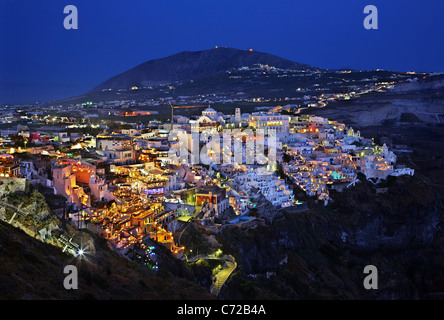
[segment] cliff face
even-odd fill
[[[444,74],[433,74],[428,76],[423,79],[418,79],[401,84],[397,84],[392,91],[399,93],[406,93],[429,92],[433,92],[442,91],[444,88]]]
[[[433,124],[442,123],[443,116],[443,106],[444,102],[442,99],[424,98],[419,98],[415,100],[398,95],[394,97],[381,95],[374,98],[375,99],[365,98],[346,102],[342,102],[329,108],[323,109],[309,110],[307,112],[344,122],[355,127],[378,126],[383,125],[386,121],[405,122],[414,122],[428,124]],[[345,108],[348,112],[343,112]]]
[[[430,249],[438,243],[443,243],[439,225],[443,218],[443,212],[436,194],[433,189],[415,178],[399,177],[390,182],[389,191],[385,194],[376,194],[370,183],[364,182],[356,187],[335,195],[336,202],[329,207],[316,206],[305,212],[293,214],[285,212],[270,225],[247,231],[238,230],[233,239],[229,234],[220,234],[218,240],[224,245],[224,249],[233,252],[240,266],[239,270],[228,285],[222,297],[228,298],[263,298],[273,294],[280,298],[302,298],[391,299],[395,298],[408,299],[423,297],[429,298],[434,291],[443,289],[441,276],[435,274],[435,268],[444,264],[439,258],[444,252],[444,246],[435,247],[434,251]],[[370,264],[377,266],[380,276],[379,289],[372,292],[364,289],[362,283],[364,277],[363,268]],[[434,290],[423,285],[425,277]],[[416,269],[418,264],[424,269]],[[434,261],[430,266],[427,262]]]
[[[350,234],[344,233],[344,235],[350,243],[358,248],[368,250],[375,250],[381,248],[394,250],[426,246],[432,244],[440,221],[440,213],[435,205],[430,205],[428,209],[414,209],[410,212],[406,212],[406,217],[398,222],[391,222],[379,215],[368,220],[364,219],[360,220],[359,224],[356,229],[351,230]]]
[[[347,223],[341,225],[344,229],[341,235],[342,240],[353,247],[365,250],[385,249],[390,250],[400,250],[408,248],[418,248],[430,245],[434,240],[442,214],[438,197],[433,189],[416,178],[399,177],[391,179],[388,193],[376,195],[370,183],[364,182],[356,188],[343,195],[338,195],[339,199],[333,204],[333,208],[346,216]]]
[[[444,117],[443,109],[444,101],[444,74],[431,76],[413,81],[409,81],[398,83],[393,88],[384,93],[371,93],[360,97],[345,101],[339,101],[335,103],[331,103],[325,108],[320,109],[304,110],[304,113],[314,114],[342,122],[361,128],[369,126],[382,126],[387,122],[414,123],[415,125],[422,124],[428,126],[434,124],[442,124]]]

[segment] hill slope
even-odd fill
[[[184,81],[195,80],[213,76],[223,73],[230,69],[259,64],[263,64],[285,69],[302,70],[315,68],[307,65],[294,62],[269,54],[255,51],[234,49],[234,48],[217,47],[213,49],[198,51],[186,51],[178,53],[168,57],[148,61],[105,81],[91,91],[99,91],[105,89],[114,89],[129,88],[133,86],[147,86]]]
[[[140,266],[122,257],[109,249],[103,239],[96,238],[94,242],[95,248],[94,256],[87,255],[87,260],[80,260],[64,253],[59,248],[44,243],[28,235],[23,231],[0,220],[0,299],[27,300],[50,300],[119,299],[213,299],[207,288],[202,287],[187,279],[185,268],[175,259],[169,253],[167,249],[159,251],[164,265],[161,272],[154,272]],[[77,265],[79,274],[79,288],[75,290],[66,290],[62,284],[66,275],[62,272],[67,265]]]

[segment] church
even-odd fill
[[[213,124],[217,122],[221,124],[221,125],[225,124],[225,115],[222,113],[217,111],[210,107],[209,107],[202,111],[202,115],[196,121],[200,124]]]

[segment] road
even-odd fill
[[[210,291],[213,295],[218,296],[222,287],[228,279],[232,272],[237,268],[237,264],[233,256],[229,255],[226,255],[219,257],[215,255],[207,255],[201,254],[186,260],[192,263],[201,259],[210,260],[219,260],[224,262],[224,266],[222,270],[218,273],[213,282],[212,286],[210,287]]]
[[[237,263],[234,261],[225,260],[225,266],[218,274],[210,289],[210,291],[213,295],[218,296],[222,287],[225,283],[234,270],[237,268]]]

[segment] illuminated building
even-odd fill
[[[249,117],[249,125],[257,130],[262,128],[266,132],[270,129],[275,129],[277,134],[289,134],[289,125],[290,117],[287,115],[270,114],[258,113],[252,113]]]

